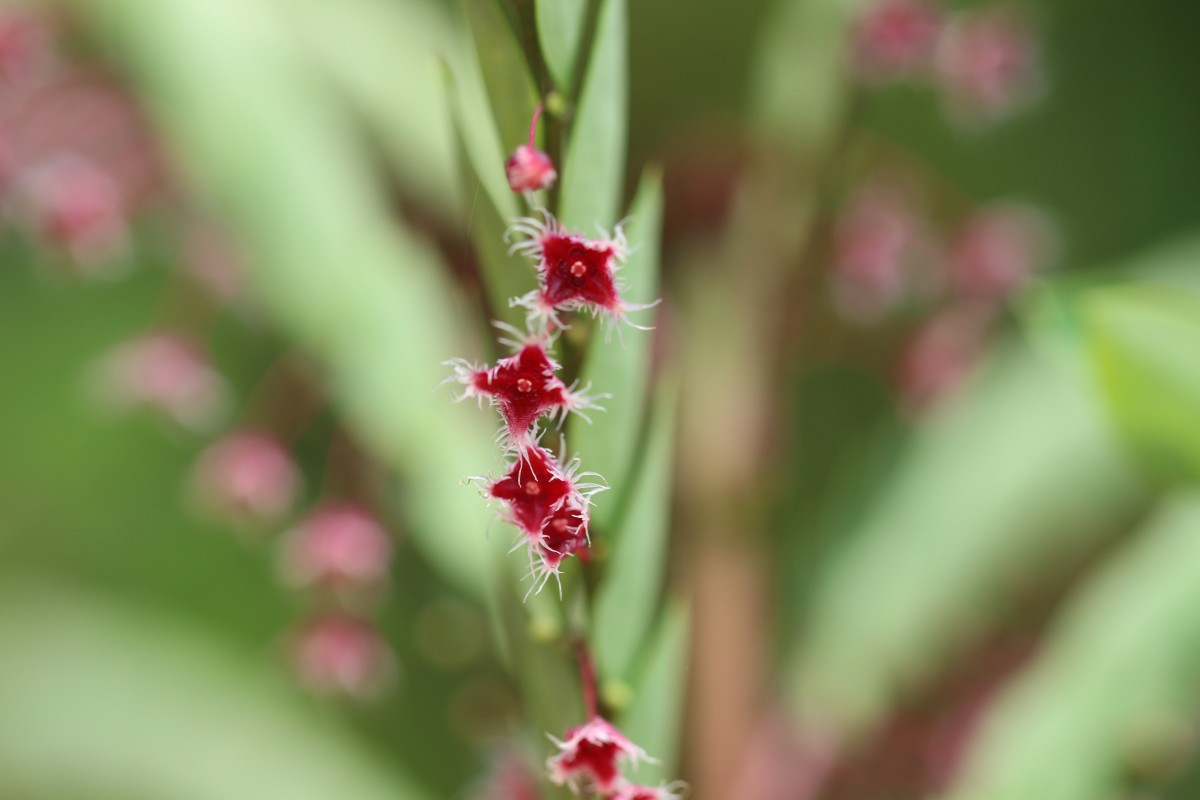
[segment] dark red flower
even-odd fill
[[[531,442],[531,428],[541,415],[559,416],[560,421],[569,412],[598,407],[585,393],[572,391],[555,374],[561,367],[547,355],[544,341],[534,339],[520,343],[515,355],[501,360],[491,368],[477,367],[463,361],[449,362],[455,367],[457,379],[467,387],[460,399],[468,397],[488,397],[499,410],[504,420],[509,441],[519,446]]]
[[[595,791],[606,794],[616,791],[622,784],[619,762],[626,759],[635,764],[639,761],[652,761],[643,750],[632,743],[619,730],[597,715],[586,723],[567,730],[564,741],[553,740],[560,750],[546,762],[550,779],[557,785],[567,784],[576,790],[581,783],[589,784]]]
[[[530,447],[520,452],[506,475],[489,486],[487,491],[492,497],[502,501],[509,511],[509,520],[528,535],[539,537],[550,514],[557,510],[576,490],[563,475],[551,453],[540,447]]]
[[[542,219],[520,218],[509,228],[508,236],[524,237],[510,249],[534,259],[540,282],[540,288],[512,302],[528,307],[533,317],[562,325],[557,312],[564,310],[586,309],[596,314],[605,313],[612,319],[624,319],[626,312],[647,308],[651,305],[633,305],[625,302],[620,296],[622,285],[616,274],[626,255],[627,244],[620,224],[612,236],[594,240],[570,233],[545,209],[541,209]]]

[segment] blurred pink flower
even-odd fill
[[[52,37],[47,20],[30,9],[10,6],[0,8],[0,81],[12,84],[28,84],[41,78],[52,59],[53,49]]]
[[[210,509],[243,523],[270,523],[279,521],[291,508],[300,489],[300,475],[289,453],[279,441],[267,435],[253,431],[243,430],[225,436],[202,453],[195,466],[192,478],[194,490],[203,504]]]
[[[855,69],[860,77],[869,82],[875,83],[901,79],[925,72],[930,67],[934,47],[941,21],[941,12],[926,0],[874,0],[863,9],[852,31],[852,44]]]
[[[396,668],[394,656],[371,623],[360,618],[340,613],[327,613],[308,620],[292,634],[291,651],[293,666],[299,679],[311,690],[320,694],[339,695],[359,699],[368,699],[381,693],[394,677]]]
[[[80,157],[66,156],[24,175],[23,188],[24,211],[33,232],[50,244],[63,250],[82,269],[90,273],[111,272],[128,249],[129,233],[125,207],[120,187],[108,174],[91,162]]]
[[[645,786],[626,783],[620,786],[613,794],[609,796],[609,800],[677,800],[683,796],[684,785],[680,783],[656,787]]]
[[[146,334],[119,346],[102,360],[99,373],[100,387],[105,398],[118,407],[129,408],[141,406],[159,410],[182,426],[197,431],[209,429],[220,421],[228,406],[229,392],[227,384],[211,365],[199,347],[187,338],[175,333],[159,332]]]
[[[983,350],[994,313],[991,306],[964,304],[944,309],[922,325],[908,343],[901,357],[898,379],[902,401],[911,413],[920,413],[934,406],[959,385],[975,365]]]
[[[529,768],[525,761],[515,749],[506,749],[493,756],[491,760],[488,772],[470,795],[471,800],[538,800],[542,797],[537,778]]]
[[[998,205],[978,211],[965,222],[952,238],[947,255],[949,278],[956,292],[967,298],[988,301],[1003,301],[1024,286],[1034,274],[1046,267],[1053,256],[1055,236],[1045,215],[1032,208],[1016,205]]]
[[[966,122],[988,122],[1008,116],[1035,96],[1041,81],[1037,43],[1033,32],[1026,20],[1010,9],[997,8],[964,13],[954,18],[944,26],[937,45],[935,59],[936,78],[947,108],[952,116]]]
[[[921,271],[927,267],[928,244],[924,226],[913,200],[901,191],[889,186],[875,183],[860,188],[836,221],[833,237],[834,259],[832,278],[833,301],[839,312],[847,319],[862,323],[876,321],[926,290],[932,276]]]
[[[378,590],[387,579],[392,549],[391,540],[376,518],[354,505],[341,504],[322,507],[310,512],[286,537],[283,548],[281,569],[288,583],[299,588],[321,587],[329,589],[371,591]]]

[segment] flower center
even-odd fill
[[[536,481],[530,480],[524,486],[524,490],[527,495],[534,496],[539,495],[541,491],[540,487]]]
[[[516,381],[516,387],[519,392],[528,393],[533,390],[533,382],[527,378],[521,378]]]
[[[583,277],[587,271],[587,266],[581,261],[575,261],[570,268],[571,275],[577,278]]]

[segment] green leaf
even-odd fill
[[[1193,712],[1200,700],[1200,538],[1200,497],[1190,495],[1167,502],[1138,536],[1115,554],[1076,593],[1054,623],[1035,662],[1010,685],[988,713],[953,798],[976,800],[1027,800],[1036,796],[1058,800],[1103,800],[1124,794],[1122,765],[1153,770],[1155,759],[1177,747],[1183,753],[1193,749]]]
[[[361,442],[384,464],[400,472],[407,494],[402,507],[410,514],[412,539],[443,574],[476,597],[486,592],[493,578],[485,533],[490,512],[460,480],[495,463],[488,415],[450,401],[447,390],[435,393],[450,357],[478,355],[461,321],[465,317],[446,270],[432,249],[396,222],[351,120],[302,76],[295,45],[262,6],[237,0],[116,0],[100,4],[81,2],[77,5],[125,63],[190,188],[238,235],[246,250],[250,284],[270,321],[326,371],[333,398]],[[229,136],[230,120],[237,120],[237,137]]]
[[[500,10],[497,0],[460,0],[473,36],[484,81],[503,149],[507,153],[526,142],[528,130],[538,98],[525,55],[508,20]],[[493,168],[501,172],[504,164],[500,160]]]
[[[454,33],[445,14],[431,4],[415,0],[352,0],[332,4],[321,0],[273,0],[277,16],[294,20],[312,65],[333,78],[347,100],[372,129],[408,193],[421,199],[422,206],[450,215],[458,213],[459,197],[454,179],[450,126],[443,104],[438,73],[438,57],[452,46]]]
[[[659,385],[645,456],[633,479],[630,504],[611,536],[611,559],[596,595],[592,643],[601,677],[605,679],[625,680],[658,613],[660,596],[665,575],[664,565],[669,534],[670,510],[678,384],[675,378],[665,378]]]
[[[807,0],[776,4],[775,15],[764,28],[763,40],[757,50],[754,108],[759,128],[775,139],[808,154],[819,152],[829,146],[840,127],[850,98],[847,70],[847,30],[864,0]]]
[[[515,216],[515,201],[507,186],[489,187],[480,170],[478,159],[472,156],[470,119],[487,118],[486,110],[470,107],[452,76],[447,76],[446,90],[453,117],[455,139],[458,146],[458,161],[467,202],[467,210],[464,223],[480,263],[483,280],[493,318],[520,327],[524,320],[524,310],[510,306],[510,299],[525,294],[536,286],[535,270],[509,256],[504,238],[508,220]],[[474,148],[474,152],[494,152],[490,146],[483,144]],[[497,207],[494,200],[498,193],[504,206]],[[485,163],[482,169],[486,171],[495,167]]]
[[[1097,370],[1119,427],[1153,470],[1163,476],[1200,481],[1200,363],[1200,295],[1183,289],[1149,285],[1128,285],[1088,291],[1082,298],[1083,316]]]
[[[599,335],[597,329],[592,335],[580,379],[594,391],[612,395],[603,401],[606,411],[594,415],[592,424],[578,417],[570,423],[568,443],[580,456],[587,469],[601,474],[612,488],[598,497],[593,519],[602,532],[609,529],[631,488],[629,478],[646,413],[653,333],[635,330],[621,330],[619,338]],[[633,303],[649,302],[658,296],[660,272],[659,263],[662,211],[662,175],[657,171],[647,171],[631,208],[628,234],[630,253],[621,275],[627,284],[622,295]],[[635,313],[641,320],[648,320],[652,312]]]
[[[543,56],[551,76],[560,90],[565,92],[571,88],[581,40],[587,16],[587,0],[536,0],[536,23]]]
[[[1035,579],[1036,573],[1091,551],[1117,520],[1133,512],[1144,496],[1094,397],[1075,342],[1068,341],[1055,351],[1009,346],[999,351],[965,389],[916,431],[890,477],[874,495],[860,498],[866,509],[861,522],[847,532],[816,578],[806,627],[795,650],[792,690],[799,711],[835,736],[850,736],[872,726],[896,701],[902,689],[928,677],[955,647],[987,625],[1013,585]]]
[[[339,719],[281,685],[277,671],[264,668],[260,655],[244,656],[199,631],[67,586],[25,580],[0,586],[0,768],[6,789],[41,796],[179,797],[194,800],[260,800],[267,798],[314,800],[344,796],[364,800],[418,800],[428,796],[393,764],[387,764],[360,748],[359,739]]]
[[[565,225],[590,235],[599,226],[613,226],[621,200],[625,163],[627,127],[627,25],[625,0],[602,0],[593,49],[573,121],[561,176],[560,217]]]
[[[618,717],[619,728],[660,763],[640,765],[636,776],[637,782],[651,785],[677,778],[683,728],[683,711],[688,679],[687,672],[690,635],[690,611],[685,601],[677,599],[668,604],[639,675],[634,683],[627,711]]]

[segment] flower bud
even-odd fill
[[[515,192],[524,192],[540,190],[549,187],[558,176],[553,163],[547,154],[533,146],[527,144],[518,146],[505,163],[506,174],[510,188]]]
[[[971,216],[953,237],[947,256],[949,275],[956,291],[964,297],[986,301],[1003,301],[1024,286],[1034,274],[1046,266],[1054,249],[1054,237],[1049,221],[1036,210],[1024,206],[1008,205],[984,209]]]
[[[107,174],[89,161],[73,157],[62,159],[29,175],[25,188],[25,211],[33,231],[48,243],[65,251],[77,265],[89,271],[99,271],[112,265],[127,249],[129,236],[124,201],[117,183]]]

